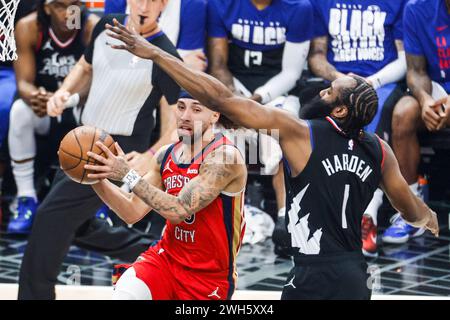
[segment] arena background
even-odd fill
[[[450,128],[438,134],[421,136],[422,151],[421,173],[427,176],[429,184],[429,204],[438,213],[441,229],[441,235],[437,240],[428,233],[403,245],[384,245],[380,247],[380,254],[378,258],[368,260],[376,275],[374,285],[374,299],[450,299],[450,234],[449,230],[450,208]],[[234,299],[279,299],[281,291],[291,264],[288,258],[277,257],[274,253],[274,246],[270,238],[254,245],[244,245],[238,257],[239,283]],[[111,283],[112,266],[120,262],[73,246],[65,260],[58,278],[57,299],[109,299],[112,290]],[[27,237],[5,235],[5,230],[9,217],[9,206],[15,191],[10,171],[8,169],[3,187],[3,215],[1,219],[0,244],[0,299],[17,299],[18,271]],[[259,167],[250,167],[246,202],[267,212],[275,219],[276,215],[276,205],[270,177],[259,175]],[[38,137],[37,176],[39,196],[43,197],[48,190],[52,176],[57,165],[56,157],[50,158],[45,137]],[[394,211],[385,200],[378,219],[381,231],[388,226],[388,220]],[[104,5],[103,1],[86,1],[86,6],[93,12],[102,15]],[[144,222],[135,227],[145,232],[148,225]],[[47,167],[50,160],[52,167],[51,171],[38,169]]]

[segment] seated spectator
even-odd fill
[[[418,167],[420,160],[420,148],[417,133],[422,130],[434,133],[450,126],[450,0],[427,1],[423,0],[412,0],[406,5],[404,13],[404,39],[408,69],[407,74],[407,83],[412,95],[404,97],[395,108],[392,122],[393,132],[392,143],[402,174],[415,194],[420,194],[420,189],[418,185]],[[406,224],[400,216],[395,216],[392,227],[387,230],[383,236],[384,242],[397,243],[404,243],[410,238],[420,235],[424,230],[414,228]]]
[[[6,158],[6,148],[2,148],[3,144],[6,140],[9,126],[9,119],[10,111],[16,91],[16,81],[12,61],[6,61],[4,62],[0,61],[0,134],[0,195],[2,188],[2,183],[4,171],[6,166],[3,158]],[[15,16],[15,22],[30,13],[35,5],[35,1],[20,1]],[[0,199],[0,218],[1,216],[1,197]]]
[[[205,71],[207,66],[204,52],[206,32],[206,0],[165,0],[166,4],[164,10],[161,15],[158,22],[161,28],[176,47],[180,55],[187,64],[197,70]],[[128,5],[126,0],[105,0],[105,14],[118,13],[125,13],[129,11]]]
[[[178,56],[174,46],[157,24],[157,20],[163,8],[163,0],[129,0],[130,14],[107,15],[100,20],[95,27],[91,40],[84,53],[62,84],[47,103],[47,111],[50,116],[57,117],[64,111],[67,97],[78,93],[81,99],[86,99],[80,123],[105,130],[118,142],[127,153],[134,151],[145,153],[150,147],[150,138],[156,122],[154,113],[163,94],[169,104],[175,104],[179,95],[179,86],[162,71],[157,65],[126,52],[114,49],[110,45],[118,43],[107,35],[106,24],[112,25],[116,21],[140,34],[148,41],[174,56]],[[122,226],[110,228],[104,221],[94,218],[95,213],[100,207],[102,203],[90,186],[79,184],[73,181],[59,169],[55,175],[51,189],[39,207],[22,261],[19,278],[19,299],[55,299],[55,283],[64,258],[73,242],[81,248],[95,251],[123,261],[134,261],[140,253],[147,248],[152,240],[133,229]],[[155,151],[171,141],[163,132],[159,141],[152,146]],[[144,175],[139,168],[133,168]]]
[[[276,106],[298,115],[300,105],[297,97],[290,94],[301,74],[305,65],[313,28],[312,7],[308,1],[268,0],[208,0],[208,52],[209,72],[235,92],[259,102]],[[263,162],[270,173],[278,168],[282,154],[279,146],[275,144],[276,150],[267,135],[260,135],[260,154]],[[285,204],[283,170],[278,170],[273,179],[273,183],[276,195],[279,215],[283,217]]]
[[[375,132],[381,137],[389,141],[392,111],[396,103],[404,94],[404,86],[398,82],[404,78],[406,71],[405,55],[403,46],[402,15],[405,1],[373,0],[369,1],[355,0],[343,2],[336,0],[311,0],[315,11],[315,37],[312,42],[309,60],[310,69],[317,76],[323,78],[323,82],[317,86],[317,92],[329,86],[329,82],[347,74],[355,74],[363,77],[376,89],[379,101],[378,110],[372,123],[365,129],[370,132]],[[383,201],[383,192],[378,188],[364,215],[362,225],[363,253],[368,256],[377,256],[376,236],[377,212]],[[301,109],[300,116],[304,118],[311,118],[322,114],[327,111],[309,107],[318,105],[313,103]]]
[[[77,124],[71,110],[65,113],[60,125],[55,121],[51,121],[47,113],[47,102],[82,55],[89,41],[94,27],[99,18],[82,10],[81,17],[81,29],[70,26],[66,10],[69,6],[80,5],[80,1],[74,0],[41,0],[36,11],[26,16],[17,23],[15,34],[17,46],[18,59],[14,64],[20,98],[12,105],[10,117],[9,138],[9,148],[13,174],[17,187],[18,207],[17,211],[10,221],[8,228],[8,233],[28,233],[38,206],[36,191],[34,185],[34,159],[36,155],[36,146],[35,133],[42,135],[48,135],[52,127],[63,126],[62,130],[68,131]]]

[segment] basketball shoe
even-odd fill
[[[396,213],[391,219],[391,225],[384,233],[382,237],[383,242],[387,243],[396,244],[402,244],[407,242],[410,238],[419,237],[425,232],[425,228],[417,228],[410,225],[406,223],[399,213]]]
[[[124,274],[126,270],[132,266],[132,264],[117,264],[113,266],[112,279],[112,285],[115,286],[118,281],[123,274]]]
[[[368,214],[364,214],[362,220],[362,242],[363,244],[362,251],[365,257],[378,257],[377,246],[377,228],[372,219]]]
[[[8,225],[7,232],[11,234],[27,234],[30,232],[35,214],[36,214],[38,203],[34,198],[30,197],[19,197],[18,200],[18,204],[17,211],[13,213],[13,215]]]
[[[109,207],[105,204],[103,204],[101,208],[96,212],[95,216],[97,219],[104,220],[112,227],[113,225],[112,219],[110,218],[109,213]]]

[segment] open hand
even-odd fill
[[[124,50],[128,51],[133,54],[144,59],[151,59],[155,58],[158,54],[159,49],[153,45],[148,42],[147,40],[134,30],[129,30],[116,19],[113,19],[114,26],[107,24],[104,26],[111,32],[107,32],[107,35],[122,42],[122,45],[117,45],[111,44],[110,46],[115,49]]]
[[[87,155],[95,160],[101,164],[90,165],[88,164],[84,166],[85,169],[94,171],[95,173],[88,174],[88,178],[97,179],[109,179],[117,181],[121,181],[130,170],[130,167],[125,157],[125,154],[117,142],[115,143],[115,147],[117,151],[118,155],[114,155],[102,142],[98,141],[97,140],[96,144],[104,153],[106,156],[106,158],[102,156],[92,152],[87,152]]]

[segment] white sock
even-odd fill
[[[286,209],[287,208],[283,207],[279,209],[278,213],[278,217],[284,217],[286,212]]]
[[[415,183],[410,185],[409,186],[410,190],[414,193],[413,194],[419,197],[422,197],[420,193],[419,186],[418,182]]]
[[[12,169],[14,176],[17,188],[17,197],[31,197],[37,200],[36,191],[34,185],[33,174],[34,176],[34,160],[30,160],[22,163],[17,163],[12,160]]]
[[[373,197],[366,210],[365,209],[365,214],[368,214],[372,219],[374,224],[377,225],[377,217],[378,211],[381,206],[383,202],[383,192],[382,190],[378,188],[374,193]]]

